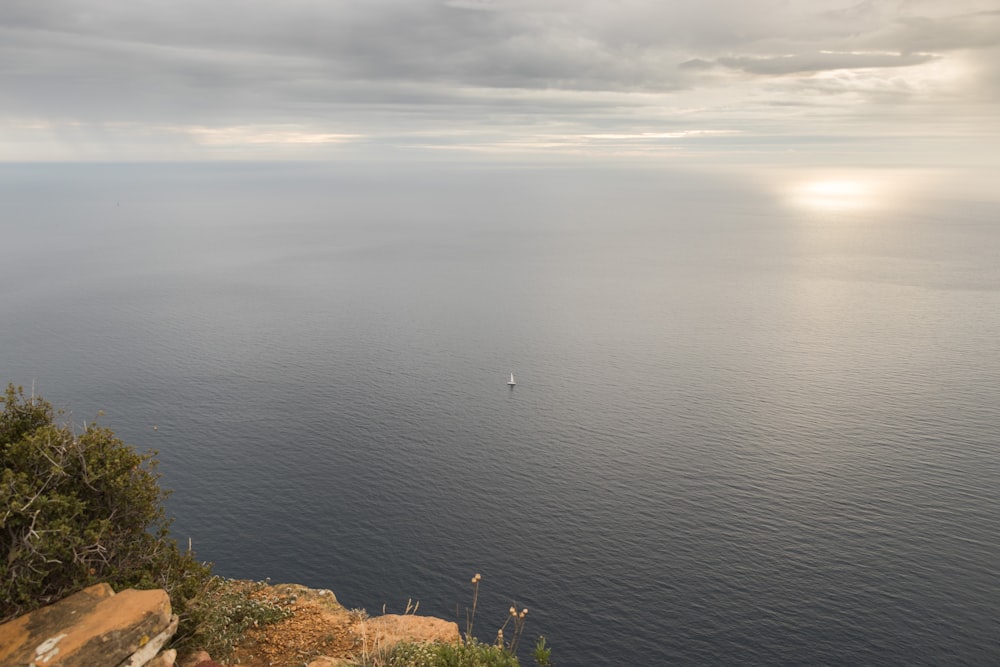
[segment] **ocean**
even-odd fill
[[[157,449],[175,538],[224,575],[330,588],[345,606],[398,613],[415,600],[420,612],[464,622],[474,573],[482,574],[476,633],[490,642],[512,603],[529,609],[524,643],[545,635],[557,665],[987,665],[1000,663],[1000,209],[991,194],[956,194],[945,178],[902,189],[903,176],[871,170],[832,180],[794,172],[582,165],[384,164],[0,165],[0,381],[32,387],[78,424],[97,419],[139,450]]]

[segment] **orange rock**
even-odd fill
[[[176,658],[177,652],[173,649],[163,651],[156,655],[153,660],[147,663],[144,667],[175,667],[176,663]]]
[[[127,589],[115,595],[108,584],[98,584],[50,605],[0,625],[0,665],[18,667],[34,664],[50,667],[92,667],[96,665],[117,665],[166,629],[172,620],[169,599],[165,591]]]
[[[355,635],[362,637],[366,645],[382,649],[386,649],[402,641],[451,643],[459,641],[460,637],[457,623],[427,616],[386,614],[382,616],[370,618],[360,622],[354,630]]]
[[[212,660],[210,654],[206,651],[202,650],[198,650],[187,655],[178,663],[178,667],[195,667],[204,662]]]

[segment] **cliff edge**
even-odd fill
[[[130,588],[116,594],[107,584],[99,584],[0,625],[0,664],[11,667],[42,665],[46,667],[117,667],[204,667],[221,664],[203,651],[180,657],[172,650],[160,650],[176,632],[178,618],[172,614],[165,590],[138,591]],[[265,585],[258,594],[283,600],[289,616],[275,623],[249,629],[236,644],[227,664],[251,667],[337,667],[382,650],[387,650],[400,641],[433,642],[457,642],[460,638],[457,624],[437,618],[411,614],[368,617],[364,611],[344,609],[331,591],[290,584]]]

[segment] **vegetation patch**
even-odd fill
[[[177,638],[179,643],[202,649],[214,657],[221,659],[229,658],[240,641],[249,630],[282,621],[292,616],[290,599],[274,594],[266,582],[259,582],[228,579],[216,576],[211,578],[202,591],[188,602],[190,636]]]
[[[279,602],[259,597],[263,584],[233,581],[212,576],[210,564],[199,562],[191,550],[182,551],[169,535],[169,520],[162,505],[168,494],[159,487],[155,452],[139,453],[94,421],[85,425],[80,433],[72,425],[55,423],[57,415],[49,403],[10,384],[0,400],[0,623],[100,582],[108,582],[115,590],[165,588],[180,622],[173,645],[182,648],[205,648],[225,657],[236,637],[248,628],[282,619],[286,613]]]

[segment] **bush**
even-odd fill
[[[110,431],[91,422],[79,435],[69,425],[56,426],[52,406],[40,398],[25,396],[23,389],[9,385],[0,401],[0,464],[0,623],[101,581],[115,588],[165,588],[184,627],[188,603],[204,589],[211,575],[209,565],[198,562],[190,551],[181,552],[169,534],[163,503],[168,494],[159,488],[155,452],[139,454]]]
[[[281,621],[292,616],[289,600],[269,592],[267,582],[260,582],[212,577],[207,584],[189,604],[190,620],[189,627],[175,637],[175,644],[188,647],[204,649],[216,659],[227,659],[248,630]]]
[[[385,656],[377,656],[367,661],[361,661],[362,667],[521,667],[518,659],[499,646],[483,644],[474,639],[454,644],[430,643],[418,643],[402,642],[395,645]]]

